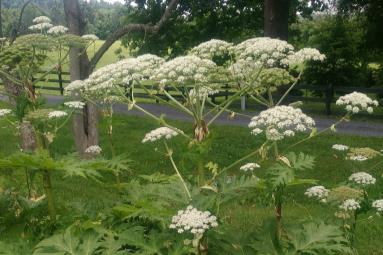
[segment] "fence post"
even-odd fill
[[[246,110],[246,96],[241,96],[241,109],[242,111]]]
[[[334,96],[334,88],[332,84],[329,84],[329,85],[325,93],[325,103],[326,111],[326,115],[331,115],[332,111],[331,110],[331,106]]]
[[[63,86],[62,73],[62,69],[60,64],[58,67],[58,78],[59,82],[60,94],[63,95],[64,90]]]

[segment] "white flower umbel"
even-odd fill
[[[64,117],[68,115],[68,113],[63,111],[53,111],[48,113],[48,117],[49,119],[60,118]]]
[[[70,108],[75,109],[83,109],[83,108],[85,105],[85,103],[80,101],[68,101],[70,102],[65,102],[64,105]]]
[[[100,39],[95,35],[93,34],[85,34],[87,35],[83,35],[82,38],[86,40],[92,41],[96,41]]]
[[[252,171],[253,171],[257,168],[261,168],[260,167],[257,163],[248,163],[246,164],[241,166],[240,169],[241,170],[245,172]]]
[[[51,23],[51,19],[49,17],[45,16],[40,16],[35,18],[34,17],[33,22],[34,24],[47,23]]]
[[[354,155],[356,156],[351,156],[348,158],[349,160],[358,161],[365,161],[369,159],[365,156],[361,155]]]
[[[85,151],[85,153],[89,154],[96,155],[100,154],[102,152],[102,148],[100,146],[96,145],[91,145],[93,146],[89,146]]]
[[[348,199],[344,201],[339,207],[341,210],[346,211],[354,211],[358,209],[360,209],[360,205],[359,202],[358,202],[354,199]]]
[[[247,61],[259,63],[267,67],[271,67],[288,66],[289,62],[289,56],[294,54],[294,47],[285,41],[277,39],[273,39],[266,37],[261,37],[257,38],[253,38],[245,41],[235,46],[234,49],[238,60],[242,59]]]
[[[266,136],[268,140],[276,141],[288,137],[294,136],[296,132],[302,132],[307,131],[313,129],[315,125],[315,121],[310,117],[304,114],[301,109],[295,108],[291,106],[275,106],[275,107],[262,111],[260,114],[252,118],[250,124],[249,122],[249,127],[253,129],[251,134],[256,135],[261,133],[264,131],[266,132]]]
[[[332,147],[332,149],[340,151],[346,151],[350,148],[348,146],[340,144],[334,144]]]
[[[304,48],[296,52],[288,57],[289,63],[289,65],[297,65],[302,64],[308,61],[318,61],[323,62],[325,59],[325,55],[321,54],[317,49],[311,48]]]
[[[107,95],[111,95],[115,89],[119,89],[123,86],[129,86],[130,82],[134,80],[139,80],[146,79],[152,75],[154,70],[158,69],[159,66],[164,63],[163,59],[157,56],[149,54],[145,54],[136,58],[131,58],[122,60],[116,63],[108,65],[99,69],[90,75],[90,77],[84,81],[83,88],[83,92],[96,96],[100,95],[100,96],[104,97]]]
[[[154,73],[151,79],[159,81],[163,84],[168,82],[181,83],[208,83],[210,74],[214,72],[217,67],[215,63],[210,60],[206,59],[202,59],[196,56],[190,55],[192,56],[186,56],[178,57],[167,62],[160,66]]]
[[[2,117],[8,115],[12,112],[10,109],[0,109],[0,117]]]
[[[80,80],[76,80],[72,82],[65,87],[64,92],[65,95],[71,95],[73,93],[78,93],[85,88],[85,84],[84,81]]]
[[[359,172],[352,174],[348,179],[348,180],[356,183],[362,185],[368,185],[375,184],[376,180],[373,176],[365,172]]]
[[[365,111],[369,113],[373,113],[373,108],[379,105],[378,101],[372,99],[366,95],[362,93],[357,92],[353,92],[344,96],[341,96],[336,102],[337,105],[344,106],[347,111],[355,114],[361,112],[361,111]]]
[[[213,39],[202,43],[195,47],[190,50],[190,55],[194,55],[199,57],[203,59],[208,59],[212,60],[215,56],[220,56],[229,55],[232,50],[233,44],[222,40]]]
[[[314,186],[309,188],[308,188],[304,194],[310,198],[315,198],[322,201],[325,201],[330,191],[323,186]]]
[[[176,229],[180,233],[189,232],[195,235],[199,234],[203,234],[211,228],[218,227],[217,218],[208,211],[203,212],[198,210],[192,206],[188,206],[185,210],[178,211],[177,215],[173,216],[171,224],[169,226],[170,229]]]
[[[49,34],[54,35],[58,35],[65,34],[68,30],[68,28],[64,26],[58,25],[59,26],[54,26],[50,28],[47,32]]]
[[[40,24],[36,24],[29,27],[30,30],[35,31],[40,31],[50,29],[52,26],[53,28],[53,25],[49,23],[38,23]]]
[[[379,214],[383,214],[383,199],[379,199],[381,200],[376,200],[372,203],[372,207],[376,209],[378,214],[381,215]]]
[[[179,130],[176,131],[170,128],[166,127],[161,127],[156,129],[155,129],[146,134],[143,140],[142,139],[142,143],[150,142],[154,142],[163,138],[168,140],[169,139],[176,136],[183,131]]]

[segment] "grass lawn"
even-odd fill
[[[316,165],[314,169],[303,173],[301,177],[318,179],[320,184],[330,188],[341,182],[345,181],[350,174],[356,171],[367,171],[377,178],[377,183],[371,191],[375,198],[379,197],[383,198],[383,166],[381,159],[371,159],[364,162],[350,163],[336,156],[331,146],[336,143],[340,143],[356,147],[370,147],[377,150],[383,149],[383,138],[372,138],[331,134],[327,134],[295,147],[295,151],[300,151],[316,156]],[[85,214],[91,217],[120,203],[118,193],[110,185],[115,181],[112,176],[106,177],[104,183],[97,183],[79,178],[65,179],[59,174],[55,174],[53,181],[54,192],[58,200],[59,215],[67,219],[68,224]],[[153,120],[141,117],[116,116],[114,128],[117,151],[121,153],[128,153],[135,162],[132,167],[133,171],[123,176],[124,180],[128,181],[138,174],[149,174],[157,171],[169,174],[173,173],[170,163],[160,153],[155,151],[156,146],[152,144],[142,144],[141,141],[146,132],[159,126]],[[260,139],[250,135],[249,129],[241,127],[225,126],[212,126],[211,131],[215,141],[209,153],[209,159],[222,167],[227,165],[258,147],[261,143]],[[311,218],[325,220],[332,220],[334,211],[326,206],[309,200],[304,197],[303,193],[307,186],[302,186],[289,190],[287,194],[289,202],[284,208],[284,217],[285,223],[291,223]],[[273,215],[273,208],[255,203],[239,203],[232,207],[223,209],[221,217],[227,217],[230,221],[239,235],[253,230],[261,224],[263,220]],[[364,215],[360,220],[357,230],[358,238],[356,244],[360,255],[383,254],[383,218]],[[14,130],[8,127],[0,129],[0,154],[7,155],[18,150],[17,139],[14,135]],[[60,136],[53,144],[53,151],[58,155],[75,151],[70,126],[67,126]],[[4,228],[0,240],[26,240],[22,235],[23,226],[18,224]],[[173,149],[176,162],[183,161],[187,146],[182,137],[177,137],[169,143]],[[106,154],[109,154],[105,133],[106,123],[102,122],[100,126],[101,134],[101,146]],[[172,121],[170,122],[183,130],[191,131],[191,123]],[[15,173],[14,182],[19,184],[23,189],[23,175]],[[186,177],[194,172],[185,165],[180,166]],[[265,172],[262,167],[255,173],[260,177],[264,176]],[[282,152],[287,145],[282,143],[280,148]],[[232,169],[230,174],[238,173],[238,169]],[[255,159],[262,166],[264,162]],[[32,247],[33,243],[24,242]],[[4,122],[0,122],[0,126],[4,126]]]

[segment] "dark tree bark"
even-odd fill
[[[277,38],[283,40],[288,40],[288,22],[289,16],[290,0],[264,0],[264,36],[273,38]]]
[[[73,129],[77,151],[81,154],[84,155],[86,148],[92,145],[98,145],[99,142],[98,137],[98,130],[97,126],[98,122],[98,112],[96,106],[88,104],[84,108],[82,114],[77,114],[74,116]],[[70,72],[71,80],[83,80],[89,77],[90,70],[89,65],[90,63],[85,50],[80,48],[71,48],[69,56],[70,60]],[[85,26],[86,24],[83,18],[78,0],[64,0],[64,8],[68,26],[70,33],[80,36],[84,34]]]

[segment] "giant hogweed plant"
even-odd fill
[[[28,191],[28,199],[32,201],[46,199],[51,222],[56,220],[55,201],[51,176],[53,171],[63,170],[64,176],[70,177],[75,176],[93,179],[99,181],[102,177],[98,170],[117,173],[128,169],[129,160],[121,157],[117,158],[113,161],[107,161],[100,157],[94,160],[80,162],[75,154],[57,158],[51,154],[50,147],[62,128],[71,119],[72,113],[82,110],[85,104],[79,101],[73,101],[65,102],[63,110],[49,109],[43,107],[43,102],[35,88],[36,83],[45,79],[54,70],[61,70],[61,66],[66,62],[70,47],[79,47],[85,49],[94,42],[93,37],[86,37],[82,38],[66,33],[68,29],[62,26],[52,26],[48,17],[42,16],[34,19],[34,25],[29,28],[33,30],[38,30],[38,33],[27,35],[20,37],[12,44],[4,43],[0,55],[2,66],[0,66],[0,74],[2,78],[7,80],[20,91],[15,95],[10,91],[9,97],[15,99],[15,104],[10,104],[15,109],[0,109],[0,117],[6,119],[8,124],[20,131],[24,123],[29,123],[30,146],[22,149],[20,153],[0,159],[0,169],[25,171],[26,180]],[[45,194],[39,197],[35,193],[33,182],[35,176],[41,174]],[[92,157],[101,153],[100,149],[91,146],[86,152]],[[52,63],[37,80],[35,75],[48,62]],[[51,60],[48,56],[51,51],[58,54]]]
[[[340,98],[336,104],[344,105],[347,111],[344,117],[326,129],[317,133],[314,120],[297,108],[299,104],[283,105],[283,101],[298,82],[306,61],[322,61],[325,57],[314,49],[304,49],[297,51],[286,42],[268,38],[254,38],[235,45],[217,40],[204,43],[191,50],[189,55],[166,61],[154,55],[145,55],[124,60],[97,70],[86,81],[75,81],[66,88],[66,94],[79,94],[86,100],[107,109],[109,118],[113,117],[113,103],[126,103],[129,109],[136,108],[157,121],[162,126],[150,132],[143,138],[142,143],[156,143],[159,151],[169,160],[176,175],[170,177],[159,174],[143,176],[122,185],[127,192],[126,203],[114,208],[115,214],[130,229],[129,223],[138,224],[148,231],[141,237],[150,243],[152,230],[157,230],[158,240],[164,243],[155,249],[137,244],[132,240],[127,240],[117,246],[121,252],[156,254],[164,254],[164,249],[168,249],[178,242],[171,239],[163,240],[164,236],[177,232],[184,241],[186,250],[179,250],[179,254],[219,254],[223,253],[238,254],[332,254],[352,252],[348,247],[349,240],[345,238],[340,228],[322,223],[309,223],[292,228],[283,224],[283,205],[286,201],[285,194],[287,188],[305,184],[315,184],[316,180],[299,178],[299,173],[314,167],[314,157],[301,153],[295,153],[291,151],[295,146],[329,130],[335,131],[336,125],[362,110],[371,113],[377,102],[360,93],[353,93]],[[267,109],[252,117],[249,124],[251,134],[264,137],[264,144],[224,168],[213,162],[207,161],[209,150],[203,149],[203,145],[215,141],[210,139],[209,126],[224,112],[235,113],[228,108],[233,101],[243,95],[249,96]],[[270,197],[275,209],[274,220],[264,226],[260,232],[239,239],[225,231],[231,225],[226,219],[220,217],[225,207],[242,199],[263,193]],[[158,117],[144,109],[135,100],[134,94],[137,89],[146,91],[148,95],[185,113],[193,118],[193,131],[191,135],[167,123],[164,117]],[[185,178],[185,172],[175,160],[171,141],[175,135],[185,139],[191,148],[197,146],[199,153],[205,157],[197,157],[197,182],[192,178]],[[217,79],[229,82],[234,95],[217,106],[208,96],[218,93]],[[282,141],[286,144],[295,134],[307,132],[308,136],[281,151],[278,145]],[[264,179],[257,177],[254,170],[265,160],[272,162]],[[54,245],[52,239],[39,244],[39,249],[54,249],[58,252],[64,251]],[[243,173],[235,177],[227,177],[227,172],[237,168]],[[160,83],[159,89],[145,86],[146,80]],[[283,86],[288,86],[282,97],[276,97],[275,92]],[[167,91],[169,87],[178,92],[178,98]],[[173,217],[174,208],[183,208]],[[97,245],[103,242],[103,238],[95,238]],[[298,76],[291,75],[291,69],[298,71]],[[111,135],[112,126],[111,121],[108,128]],[[159,96],[160,91],[168,100]],[[114,240],[120,240],[116,232]],[[208,170],[209,176],[204,172],[200,169]],[[130,97],[125,96],[129,91]],[[166,250],[165,254],[172,254]]]

